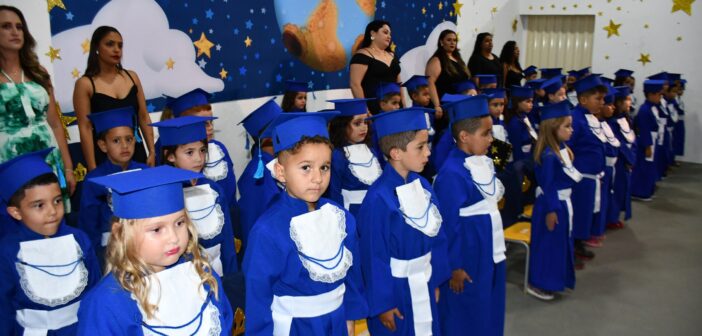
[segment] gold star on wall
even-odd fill
[[[621,6],[617,6],[616,9],[617,11],[621,11],[622,10]]]
[[[611,37],[613,35],[620,36],[618,30],[620,28],[621,24],[616,24],[612,21],[614,20],[610,20],[609,25],[604,27],[603,29],[606,31],[607,31],[607,38]]]
[[[578,4],[573,4],[573,8],[578,8]]]
[[[82,49],[84,54],[88,53],[90,49],[90,40],[86,38],[81,44]]]
[[[391,52],[393,52],[394,53],[396,49],[397,46],[393,41],[390,46],[391,50]]]
[[[175,62],[171,57],[169,57],[165,64],[166,64],[168,70],[172,70],[174,66]]]
[[[246,47],[250,47],[252,43],[252,41],[248,35],[244,41]]]
[[[493,14],[497,13],[498,9],[497,7],[492,7],[491,12]]]
[[[551,8],[554,9],[555,9],[556,5],[555,7],[555,4],[551,4]]]
[[[647,54],[641,53],[640,56],[640,58],[636,61],[640,62],[645,66],[646,64],[651,62],[650,55],[651,54]]]
[[[682,41],[682,36],[679,36],[675,39],[678,41]]]
[[[50,11],[55,7],[58,7],[64,10],[66,10],[66,8],[62,0],[47,0],[47,11],[51,12]]]
[[[427,10],[426,9],[425,7],[422,7],[421,11],[423,15],[425,15]]]
[[[609,60],[610,56],[609,58],[609,55],[606,55],[604,56],[605,60]]]
[[[682,11],[688,15],[689,16],[691,16],[692,4],[695,0],[673,0],[673,6],[671,12],[672,13],[676,12],[677,11]]]
[[[440,10],[444,9],[443,8],[443,3],[440,1],[438,4],[439,11]]]
[[[512,29],[513,33],[516,33],[517,32],[518,24],[518,20],[515,18],[512,23]]]
[[[601,11],[597,13],[598,16],[602,16],[603,15],[603,11],[602,13]]]
[[[592,4],[588,4],[587,7],[591,9],[592,8]]]
[[[79,78],[80,74],[80,73],[77,68],[74,68],[72,72],[71,73],[73,78]]]
[[[219,73],[221,79],[226,79],[227,75],[228,75],[228,71],[226,71],[223,67]]]
[[[533,10],[533,6],[529,6],[528,8],[529,10]]]
[[[49,50],[45,55],[49,57],[51,62],[53,63],[54,60],[57,59],[61,60],[60,53],[60,49],[56,49],[51,46],[49,46]]]
[[[649,28],[649,24],[644,24],[644,29],[648,29]]]
[[[68,126],[69,125],[77,120],[78,119],[76,117],[66,116],[65,117],[58,103],[55,104],[57,114],[58,114],[60,122],[61,122],[64,133],[65,138],[70,141],[70,135],[67,128]]]
[[[79,162],[75,168],[74,167],[73,173],[76,180],[76,182],[83,182],[87,173],[87,168]]]
[[[197,47],[198,50],[196,58],[204,54],[209,58],[211,58],[211,54],[210,49],[215,45],[210,41],[209,41],[205,35],[203,31],[199,40],[192,43]]]
[[[461,16],[461,11],[463,4],[456,1],[453,5],[454,12],[456,16]]]
[[[544,10],[544,6],[540,6],[540,10],[544,11],[542,10]]]

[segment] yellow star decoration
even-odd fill
[[[210,41],[209,41],[205,35],[203,31],[199,40],[194,42],[193,43],[198,50],[196,58],[204,54],[209,58],[211,58],[211,54],[210,49],[215,45]]]
[[[397,46],[393,41],[390,46],[391,50],[391,52],[393,52],[394,53],[396,49]]]
[[[621,6],[617,6],[616,9],[617,11],[621,11],[622,10]]]
[[[76,182],[83,182],[87,173],[87,168],[79,162],[74,169],[73,172]]]
[[[676,12],[677,11],[681,11],[685,12],[688,16],[691,16],[692,7],[691,9],[692,3],[696,0],[673,0],[673,6],[671,12],[672,13]]]
[[[573,4],[573,8],[578,8],[578,4]]]
[[[248,35],[245,40],[244,41],[244,42],[246,46],[246,47],[250,47],[252,42],[252,41]]]
[[[51,62],[53,63],[54,60],[57,59],[61,60],[60,53],[60,49],[56,49],[51,46],[49,46],[49,50],[45,55],[49,57]]]
[[[533,6],[529,6],[528,8],[529,10],[533,10]]]
[[[74,68],[72,72],[71,73],[73,78],[79,78],[80,73],[77,68]]]
[[[555,4],[551,4],[551,8],[554,9],[555,9],[556,5],[555,7]]]
[[[62,0],[47,0],[47,11],[50,12],[54,7],[58,7],[64,10],[66,10],[66,8]]]
[[[544,6],[540,6],[540,10],[544,11],[542,10],[544,10]]]
[[[438,5],[439,10],[442,10],[443,8],[443,3],[441,2],[439,2]]]
[[[682,41],[682,36],[679,36],[675,39],[678,41]]]
[[[456,1],[453,5],[454,12],[456,16],[461,16],[461,11],[463,4]]]
[[[620,36],[618,30],[620,28],[621,24],[616,24],[612,21],[614,20],[610,20],[609,25],[604,27],[603,29],[606,31],[607,31],[607,36],[608,38],[612,36],[613,35]]]
[[[564,6],[562,7],[563,11],[566,11],[568,9],[566,8],[568,7]]]
[[[84,54],[88,53],[90,49],[90,40],[86,38],[81,44],[82,49]]]
[[[602,13],[601,11],[597,13],[598,16],[602,16],[603,15],[603,11]]]
[[[64,116],[59,104],[57,103],[55,104],[56,108],[56,111],[58,115],[61,122],[65,137],[68,140],[70,140],[70,136],[67,128],[69,124],[70,124],[78,119],[75,117],[68,116]]]
[[[588,4],[587,6],[590,10],[592,8],[592,4]]]
[[[491,12],[493,14],[497,13],[498,9],[497,7],[492,7]]]
[[[644,24],[644,28],[647,29],[649,28],[649,25],[648,24]]]
[[[232,335],[235,336],[243,335],[245,331],[245,315],[242,309],[238,307],[237,308],[235,312],[234,323],[234,327],[232,331]]]
[[[168,70],[172,70],[174,66],[175,62],[171,57],[169,57],[165,64],[166,64]]]
[[[513,33],[516,33],[517,32],[518,24],[518,20],[515,18],[512,23],[512,29]]]
[[[423,15],[425,15],[427,10],[426,9],[425,7],[422,7],[421,11]]]
[[[645,54],[641,53],[640,56],[640,58],[636,61],[640,62],[645,66],[646,64],[651,62],[650,55],[651,54]]]
[[[222,69],[219,73],[221,79],[226,79],[227,75],[228,75],[228,71],[226,71],[223,67]]]
[[[609,60],[610,56],[609,58],[609,55],[605,55],[604,58],[607,60]]]

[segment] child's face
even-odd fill
[[[483,155],[487,154],[488,149],[493,140],[492,131],[493,122],[491,118],[485,117],[480,119],[481,123],[480,127],[475,132],[471,133],[463,131],[461,133],[461,140],[466,142],[468,154],[477,155]]]
[[[544,89],[535,89],[534,92],[535,96],[542,97],[546,96],[544,95],[546,94]]]
[[[200,141],[196,141],[188,144],[178,146],[174,154],[170,154],[167,158],[175,167],[199,173],[203,169],[206,162],[207,154],[207,146]]]
[[[398,94],[388,97],[387,99],[381,100],[379,104],[380,106],[381,111],[386,112],[394,111],[399,109],[400,108],[401,100],[401,96]]]
[[[294,102],[294,107],[299,110],[305,109],[306,105],[307,97],[307,93],[305,92],[298,92],[295,97]]]
[[[188,224],[184,209],[174,213],[162,216],[139,220],[134,228],[134,240],[137,251],[137,255],[156,272],[160,272],[167,267],[177,262],[180,257],[186,250],[189,238]]]
[[[647,100],[654,104],[661,104],[662,92],[658,92],[656,93],[647,93],[646,96]]]
[[[497,84],[495,83],[491,83],[489,84],[480,84],[480,89],[492,89],[497,88]]]
[[[617,101],[617,107],[618,111],[625,113],[629,113],[627,112],[630,111],[631,105],[632,103],[631,96],[627,96],[626,98]]]
[[[364,120],[368,117],[368,113],[363,113],[365,114],[355,115],[352,119],[347,126],[346,131],[346,137],[348,142],[352,144],[356,144],[364,142],[368,133],[368,123]]]
[[[604,104],[600,111],[600,116],[603,118],[610,118],[614,113],[614,104],[612,103],[608,104]]]
[[[394,160],[398,161],[401,167],[409,171],[418,173],[422,171],[427,163],[430,155],[431,154],[428,143],[428,130],[421,130],[416,132],[414,140],[408,143],[404,151],[397,148],[392,149],[391,151],[395,151],[396,157]]]
[[[105,140],[101,139],[97,141],[100,150],[104,152],[112,163],[116,165],[125,166],[129,163],[134,153],[135,147],[135,141],[132,128],[124,126],[112,128],[105,135]]]
[[[418,105],[424,107],[428,106],[430,102],[430,98],[429,89],[428,87],[422,87],[418,89],[412,94],[411,99]]]
[[[494,98],[496,99],[491,99],[489,102],[489,112],[493,118],[499,118],[502,114],[504,110],[504,98]]]
[[[592,114],[599,114],[600,110],[604,104],[604,98],[605,94],[598,92],[598,93],[581,96],[578,99],[580,105],[587,110]]]
[[[572,118],[571,116],[567,116],[564,120],[565,121],[561,123],[556,131],[556,135],[559,142],[564,142],[570,140],[571,137],[573,132],[572,123]]]
[[[677,97],[678,93],[677,89],[675,87],[671,87],[668,91],[665,91],[665,96],[667,101],[673,100]]]
[[[520,112],[527,113],[531,112],[531,111],[533,108],[533,98],[530,98],[519,102],[518,104],[518,108]]]
[[[532,80],[537,79],[538,74],[536,73],[532,73],[534,74],[531,74],[525,77],[526,81],[528,81]]]
[[[469,90],[463,91],[462,94],[469,96],[476,96],[478,94],[476,89],[469,89]]]
[[[284,184],[287,191],[290,196],[307,202],[311,210],[329,185],[330,180],[331,150],[327,144],[317,143],[309,143],[302,146],[297,153],[284,152],[279,155],[279,159],[275,166],[277,179]]]
[[[191,116],[208,117],[212,117],[213,113],[211,109],[204,109],[196,112],[191,111],[187,111],[183,113],[182,112],[182,116],[186,116],[190,115]],[[206,128],[207,138],[208,142],[214,139],[214,131],[213,120],[209,120],[205,122]]]
[[[566,93],[565,87],[561,87],[558,91],[552,94],[548,94],[549,101],[552,103],[557,103],[562,101],[566,99],[567,98]]]
[[[60,188],[57,183],[43,185],[38,185],[25,190],[25,196],[20,203],[18,207],[11,206],[7,207],[8,213],[15,219],[22,222],[31,230],[39,234],[46,236],[51,236],[56,233],[64,215],[64,206]]]

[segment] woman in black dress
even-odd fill
[[[353,56],[350,63],[350,87],[354,98],[373,98],[377,96],[375,92],[380,82],[400,82],[400,63],[391,50],[391,29],[390,24],[386,21],[376,20],[369,23],[366,27],[364,37],[357,51]],[[369,100],[368,105],[369,110],[373,115],[379,112],[379,106],[377,100]]]
[[[442,31],[439,36],[437,49],[428,62],[426,67],[425,74],[428,77],[429,89],[432,105],[437,113],[435,113],[436,121],[435,128],[438,133],[445,128],[448,122],[446,117],[444,117],[440,102],[440,98],[447,93],[455,94],[456,92],[454,85],[469,79],[470,74],[463,60],[457,47],[457,34],[453,31],[448,29]]]
[[[88,171],[92,170],[106,159],[105,154],[98,149],[97,142],[97,136],[88,117],[89,113],[95,113],[118,108],[132,106],[137,114],[133,129],[142,131],[137,139],[141,139],[141,143],[137,143],[132,160],[148,164],[152,167],[155,162],[154,139],[150,118],[146,108],[144,92],[137,74],[133,71],[123,69],[121,64],[123,40],[121,35],[114,27],[102,26],[96,29],[92,36],[86,70],[83,76],[76,81],[73,97],[74,109],[78,118],[78,123],[82,149]],[[145,149],[146,145],[149,151],[148,158]]]
[[[509,41],[504,44],[500,56],[500,60],[503,67],[503,79],[504,87],[521,86],[521,81],[523,77],[523,71],[519,62],[520,50],[515,41]]]
[[[485,32],[478,34],[472,54],[469,60],[468,67],[471,74],[476,75],[496,75],[498,80],[497,87],[504,87],[503,82],[502,66],[498,57],[492,53],[493,45],[493,37],[490,33]]]

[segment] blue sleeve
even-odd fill
[[[135,302],[128,297],[119,301],[111,297],[122,293],[113,294],[108,291],[115,290],[111,288],[101,288],[100,292],[92,292],[82,300],[78,312],[78,336],[109,335],[143,335],[141,324],[141,315]]]
[[[652,132],[657,132],[658,126],[655,117],[649,105],[646,104],[641,106],[638,113],[635,118],[635,124],[637,131],[637,145],[645,148],[653,145]]]
[[[220,313],[221,331],[221,336],[230,335],[234,321],[234,314],[230,303],[224,291],[223,285],[220,277],[214,272],[211,273],[215,278],[217,282],[218,286],[217,293],[218,291],[218,298],[215,303]]]
[[[342,181],[344,174],[344,170],[348,169],[343,160],[341,156],[345,155],[338,149],[335,149],[332,155],[332,171],[329,186],[326,195],[326,197],[339,204],[343,205],[344,203],[343,197],[341,193],[342,185]]]
[[[361,260],[356,227],[356,222],[353,216],[347,211],[345,211],[346,217],[346,226],[347,235],[345,244],[350,250],[353,256],[353,263],[347,273],[345,280],[346,291],[344,295],[344,306],[346,314],[346,320],[357,320],[362,319],[368,316],[368,307],[366,302],[361,269]]]
[[[439,202],[439,207],[442,218],[442,228],[447,238],[448,261],[450,270],[455,270],[461,267],[461,258],[462,252],[461,236],[459,232],[459,214],[461,206],[468,195],[467,191],[457,185],[464,178],[448,170],[444,170],[439,173],[434,184],[434,188]]]
[[[229,207],[221,196],[216,200],[219,204],[224,214],[225,220],[221,234],[223,238],[221,252],[221,257],[224,275],[239,272],[237,261],[236,252],[234,241],[233,225],[232,222]],[[214,183],[211,183],[212,187],[216,189],[221,195],[222,189]]]
[[[557,169],[562,169],[562,166],[557,156],[551,152],[549,153],[542,153],[541,158],[541,165],[536,165],[535,172],[537,176],[537,181],[543,192],[543,196],[546,204],[546,213],[554,212],[560,209],[561,206],[558,197],[558,191],[555,184],[555,178]]]
[[[521,122],[517,116],[513,116],[510,120],[505,126],[508,141],[512,144],[512,156],[514,161],[518,161],[524,158],[525,154],[522,152],[523,138],[523,128]]]
[[[83,250],[83,254],[84,262],[89,273],[88,278],[88,285],[86,290],[91,288],[97,284],[102,277],[102,270],[95,251],[94,246],[83,232],[79,232],[75,238],[78,240],[80,245]]]
[[[4,330],[5,335],[15,335],[16,333],[15,327],[16,323],[15,311],[13,308],[13,296],[17,289],[16,275],[14,273],[15,266],[11,260],[7,258],[3,250],[3,254],[0,258],[0,279],[4,279],[0,283],[0,330]],[[2,246],[2,248],[6,248],[6,246]],[[7,240],[2,241],[6,242]]]
[[[80,203],[80,209],[78,213],[78,227],[85,232],[92,243],[93,247],[101,246],[102,232],[102,228],[101,221],[102,217],[100,212],[103,207],[103,200],[101,200],[100,195],[105,191],[99,186],[86,179],[83,186]]]

